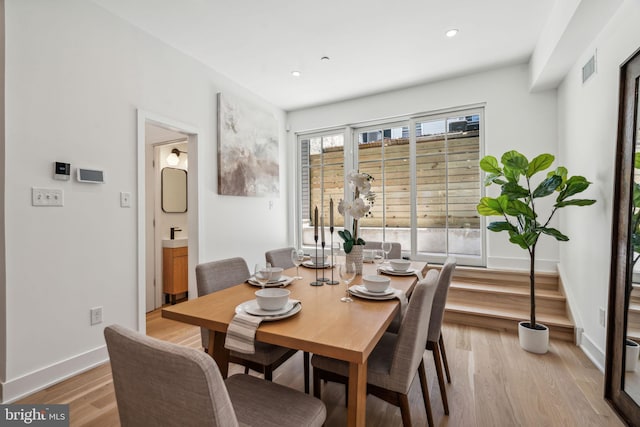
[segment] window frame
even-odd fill
[[[359,151],[358,134],[367,131],[376,131],[388,128],[409,126],[409,155],[410,195],[412,202],[410,208],[410,249],[403,248],[403,256],[408,256],[412,259],[436,263],[443,263],[449,253],[448,233],[449,229],[448,224],[445,229],[447,234],[445,254],[437,254],[417,253],[418,230],[417,223],[417,205],[416,201],[417,191],[416,163],[417,159],[416,124],[426,121],[445,120],[453,117],[479,115],[479,130],[478,135],[479,143],[479,160],[484,156],[485,148],[485,124],[486,104],[478,104],[409,115],[317,130],[308,132],[296,132],[295,137],[296,142],[295,173],[296,173],[294,239],[296,247],[301,247],[303,230],[302,215],[302,169],[301,158],[302,140],[339,134],[343,134],[344,150],[343,168],[345,173],[343,187],[347,189],[346,172],[357,169],[359,162]],[[480,247],[481,256],[455,254],[459,265],[478,266],[486,266],[487,255],[486,250],[487,245],[486,218],[479,215]],[[483,174],[480,169],[478,179],[480,198],[485,196],[485,188],[483,184]],[[341,217],[337,210],[337,204],[339,200],[334,200],[336,218]],[[343,198],[353,197],[349,192],[345,191]],[[382,235],[385,236],[387,227],[382,225]],[[344,224],[349,224],[352,219],[345,217]],[[341,241],[335,231],[334,241]],[[383,208],[383,225],[387,214]],[[382,180],[384,187],[384,177],[374,177]],[[336,226],[336,231],[343,228]],[[307,245],[304,249],[313,248]],[[449,132],[445,127],[445,135]],[[384,193],[380,197],[387,197]],[[383,162],[389,159],[382,158]]]

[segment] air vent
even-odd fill
[[[586,63],[583,67],[582,70],[582,82],[584,83],[595,73],[596,69],[596,57],[595,52],[594,54]]]

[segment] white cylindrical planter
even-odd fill
[[[538,325],[544,327],[544,329],[534,329],[524,326],[524,324],[529,324],[529,322],[524,322],[519,322],[518,334],[520,346],[527,351],[539,354],[543,354],[548,351],[549,333],[549,329],[545,326],[538,323]]]
[[[625,371],[635,371],[637,366],[640,355],[640,345],[632,340],[626,339],[625,360]]]

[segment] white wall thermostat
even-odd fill
[[[79,168],[77,170],[77,181],[87,183],[105,183],[104,176],[104,172],[100,170],[95,170]]]
[[[54,179],[66,181],[70,179],[70,172],[71,168],[69,163],[59,162],[55,161],[57,162],[54,162]]]

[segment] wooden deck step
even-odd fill
[[[455,323],[501,330],[506,331],[517,332],[519,321],[528,320],[530,307],[529,294],[529,272],[497,270],[475,267],[456,267],[449,292],[445,312],[445,321]],[[550,327],[550,338],[575,342],[574,324],[567,314],[566,299],[560,288],[558,275],[554,273],[536,273],[536,321]]]
[[[457,266],[454,275],[454,280],[462,282],[472,283],[502,285],[522,287],[528,289],[530,277],[528,272],[523,271],[499,270],[477,267]],[[558,275],[554,273],[539,272],[535,274],[536,280],[536,290],[540,290],[544,289],[551,290],[558,290]]]
[[[520,310],[496,309],[485,307],[479,307],[474,304],[452,303],[447,302],[444,318],[445,322],[475,326],[517,333],[518,325],[518,321],[528,320],[529,314],[524,313]],[[550,338],[573,342],[575,341],[574,330],[574,325],[567,316],[562,316],[539,313],[537,313],[536,322],[546,325],[550,331]]]
[[[529,289],[519,286],[472,283],[453,281],[450,288],[448,300],[452,302],[463,302],[474,301],[477,306],[493,308],[500,308],[511,309],[515,308],[528,312],[530,308],[530,304]],[[536,313],[544,313],[562,315],[566,314],[566,298],[559,291],[546,289],[536,289]]]
[[[627,322],[628,328],[634,329],[640,331],[640,304],[632,301],[629,305],[628,316]]]
[[[628,327],[627,330],[627,338],[631,339],[637,342],[640,342],[640,328]]]

